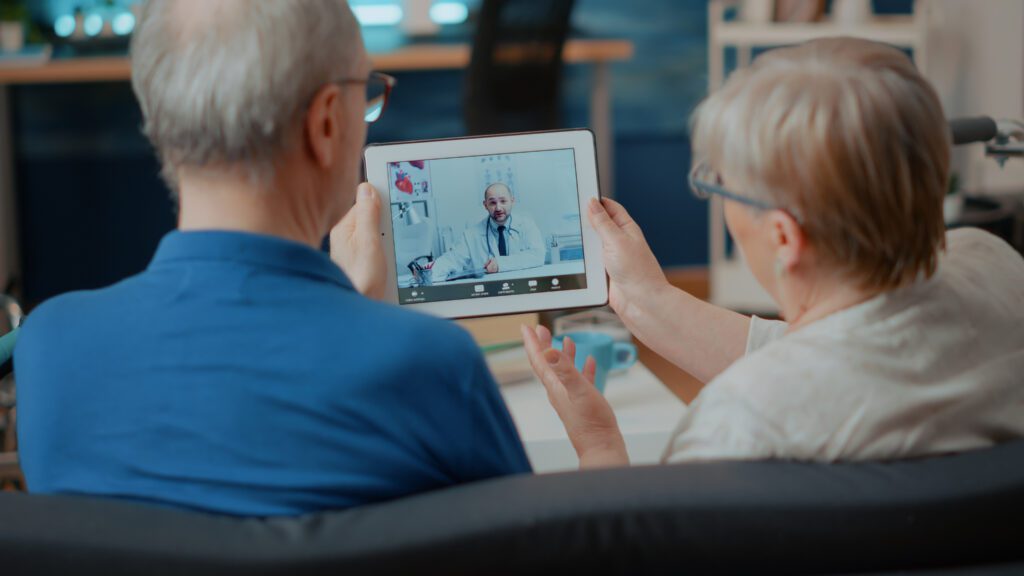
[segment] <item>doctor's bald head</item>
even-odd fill
[[[505,183],[493,183],[485,188],[483,205],[488,212],[491,219],[497,224],[504,225],[511,213],[514,202],[514,197],[511,189]]]

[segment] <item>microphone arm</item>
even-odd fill
[[[1000,165],[1004,165],[1007,159],[1011,157],[1024,158],[1024,122],[1013,120],[1002,120],[997,123],[999,129],[999,133],[995,140],[986,145],[986,155],[995,158]]]
[[[986,155],[995,159],[1002,166],[1010,157],[1024,158],[1024,122],[1013,120],[994,120],[990,117],[984,116],[953,119],[948,122],[954,146],[975,143],[986,143],[985,149]]]
[[[996,138],[998,134],[998,129],[997,124],[992,118],[985,116],[979,116],[975,117],[956,118],[948,121],[949,128],[951,133],[952,141],[954,146],[962,145],[979,142],[987,142]]]

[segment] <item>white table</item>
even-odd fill
[[[613,373],[608,377],[605,394],[614,411],[623,434],[632,465],[658,463],[671,434],[685,411],[685,405],[646,367],[638,363],[626,371]],[[534,377],[517,382],[502,384],[501,391],[521,437],[535,472],[542,473],[573,470],[578,468],[578,460],[562,424],[548,400],[544,386]],[[525,363],[525,352],[520,348],[489,357],[489,362],[496,361],[502,366],[494,372],[501,382],[503,373],[510,373],[509,366],[514,365],[518,356]]]

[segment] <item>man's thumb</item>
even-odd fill
[[[367,182],[363,182],[357,188],[357,203],[362,204],[368,201],[372,201],[376,199],[376,192],[372,185]]]
[[[373,186],[368,183],[361,183],[357,190],[357,209],[363,213],[362,216],[377,219],[379,210],[379,196]]]
[[[378,239],[379,224],[380,216],[380,205],[379,196],[373,186],[368,183],[361,183],[357,189],[357,202],[354,209],[357,213],[355,214],[357,222],[355,224],[356,234],[364,237],[368,239]]]

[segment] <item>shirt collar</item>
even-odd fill
[[[510,214],[506,220],[505,226],[507,231],[512,232],[514,231],[518,233],[519,229],[513,223],[513,218]],[[492,218],[489,215],[486,219],[487,226],[492,227],[495,232],[497,232],[498,224],[494,222]]]
[[[297,242],[273,236],[237,231],[203,230],[185,232],[176,230],[164,235],[148,268],[153,268],[185,261],[210,261],[233,262],[283,270],[298,275],[312,277],[329,281],[349,290],[354,290],[352,283],[337,265],[323,252]]]

